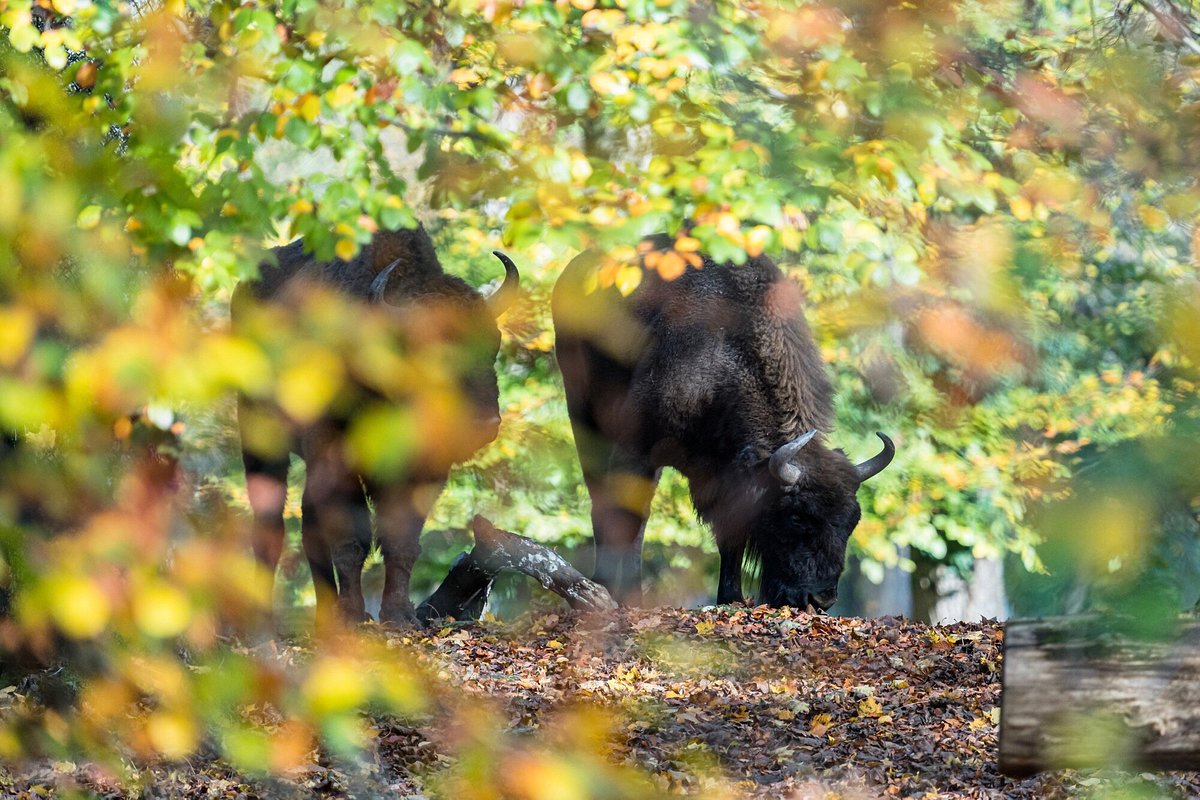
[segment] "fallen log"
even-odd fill
[[[1200,770],[1200,621],[1182,622],[1177,636],[1168,641],[1144,641],[1103,629],[1100,619],[1057,619],[1008,622],[1005,635],[999,741],[999,768],[1008,775],[1025,776],[1044,769],[1119,766],[1171,770]]]
[[[423,624],[437,618],[478,619],[489,595],[496,575],[503,570],[512,570],[528,575],[563,598],[576,610],[607,611],[617,608],[617,604],[605,588],[585,577],[554,551],[525,537],[497,528],[483,516],[477,514],[471,522],[476,544],[471,551],[461,554],[454,562],[445,580],[417,609],[417,617]]]

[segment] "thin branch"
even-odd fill
[[[1165,33],[1196,54],[1200,54],[1200,43],[1181,16],[1181,12],[1169,2],[1165,3],[1167,11],[1159,7],[1157,0],[1134,0],[1158,20]]]

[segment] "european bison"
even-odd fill
[[[315,420],[295,421],[269,400],[240,397],[239,416],[248,493],[254,515],[253,546],[257,558],[273,573],[282,549],[289,451],[298,454],[306,462],[307,476],[301,502],[303,547],[317,588],[318,620],[325,619],[336,588],[337,606],[346,621],[367,619],[360,574],[373,537],[367,498],[375,504],[377,534],[386,573],[379,621],[404,623],[414,619],[409,593],[410,574],[419,552],[419,537],[428,508],[443,485],[451,466],[495,438],[500,421],[494,361],[501,341],[495,320],[514,296],[520,279],[513,262],[496,251],[506,270],[504,284],[486,299],[460,279],[444,273],[427,232],[419,228],[381,233],[352,261],[319,262],[304,251],[302,240],[274,250],[275,262],[262,264],[259,279],[239,287],[233,299],[234,328],[248,329],[259,303],[266,311],[293,315],[313,289],[334,290],[340,298],[359,304],[363,318],[374,311],[365,305],[386,307],[406,357],[433,359],[435,370],[451,373],[455,389],[428,410],[444,417],[437,425],[413,408],[414,432],[426,444],[384,476],[356,467],[345,442],[358,414],[390,408],[395,401],[348,370],[349,398],[337,400]],[[413,446],[409,440],[376,442],[378,452]],[[264,442],[263,430],[283,431],[282,442]]]
[[[569,413],[592,506],[596,556],[594,577],[624,602],[639,601],[642,539],[651,500],[662,466],[676,467],[688,478],[696,510],[712,527],[720,555],[719,604],[740,601],[743,560],[749,555],[761,564],[761,602],[826,609],[835,602],[848,539],[861,517],[856,492],[860,484],[885,468],[895,454],[892,442],[882,433],[883,451],[857,466],[823,440],[833,420],[831,384],[803,315],[801,291],[765,256],[750,258],[744,265],[718,264],[709,258],[670,282],[650,270],[628,298],[611,288],[590,290],[601,255],[586,251],[570,263],[556,285],[553,298],[556,353],[565,384]],[[663,236],[648,238],[642,252],[670,249],[674,240]]]

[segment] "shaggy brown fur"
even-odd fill
[[[832,385],[803,315],[801,292],[763,255],[742,265],[718,264],[705,257],[702,270],[690,268],[676,280],[664,281],[651,270],[627,299],[611,288],[588,293],[585,286],[600,256],[585,252],[568,265],[554,292],[554,315],[558,357],[581,462],[592,502],[596,550],[595,578],[627,602],[639,597],[642,537],[650,502],[662,466],[676,467],[688,477],[697,511],[711,524],[722,559],[717,602],[741,601],[741,571],[747,551],[761,556],[762,600],[771,604],[827,607],[834,602],[848,538],[861,516],[855,494],[864,474],[839,451],[827,448],[822,438],[833,422]],[[807,431],[818,431],[814,439],[790,458],[797,482],[782,482],[768,466],[772,453]],[[661,237],[651,240],[657,249],[670,248],[671,240]]]
[[[368,306],[380,300],[395,313],[396,333],[408,347],[444,354],[458,384],[462,418],[442,427],[450,432],[418,453],[400,471],[390,475],[360,474],[350,462],[344,437],[358,413],[389,401],[371,387],[356,384],[352,370],[342,398],[316,421],[299,424],[269,401],[240,397],[239,410],[248,493],[254,514],[253,546],[256,556],[273,573],[282,549],[289,451],[302,456],[308,468],[302,501],[302,540],[318,592],[318,621],[327,617],[335,594],[342,617],[355,622],[368,617],[361,588],[361,570],[373,537],[368,497],[375,503],[377,537],[384,558],[385,582],[379,620],[405,623],[415,619],[409,592],[410,575],[419,551],[419,537],[428,508],[442,487],[452,463],[463,460],[496,436],[499,423],[498,389],[494,369],[500,338],[495,319],[500,310],[460,279],[444,273],[427,232],[417,229],[380,233],[351,261],[320,262],[304,251],[302,240],[274,250],[275,263],[263,263],[259,280],[240,286],[233,300],[234,327],[246,328],[258,305],[294,311],[311,290],[335,290],[340,297],[362,305],[362,314],[372,313]],[[284,442],[263,447],[261,429],[272,427],[283,432]],[[505,286],[515,289],[516,273],[511,263]],[[412,436],[431,438],[423,424]]]

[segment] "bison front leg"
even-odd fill
[[[254,555],[270,577],[270,586],[274,587],[274,576],[285,542],[284,510],[286,501],[290,442],[275,442],[277,453],[265,458],[252,450],[253,437],[246,431],[255,425],[258,419],[255,415],[263,412],[244,398],[239,398],[238,418],[242,439],[242,456],[245,474],[248,499],[252,512],[251,544]]]
[[[740,602],[744,600],[742,588],[742,574],[744,555],[744,547],[719,548],[720,564],[720,571],[717,598],[717,603],[723,605]]]
[[[315,615],[317,629],[336,627],[336,612],[337,586],[331,551],[327,543],[317,530],[315,523],[308,522],[317,514],[311,498],[306,494],[302,499],[302,547],[310,569],[316,601]]]
[[[385,577],[379,617],[379,622],[401,625],[417,624],[415,609],[410,597],[410,586],[412,571],[420,551],[419,541],[426,514],[418,508],[410,492],[398,490],[372,492],[376,501],[377,533],[384,564]],[[436,497],[439,492],[433,491],[428,496]]]

